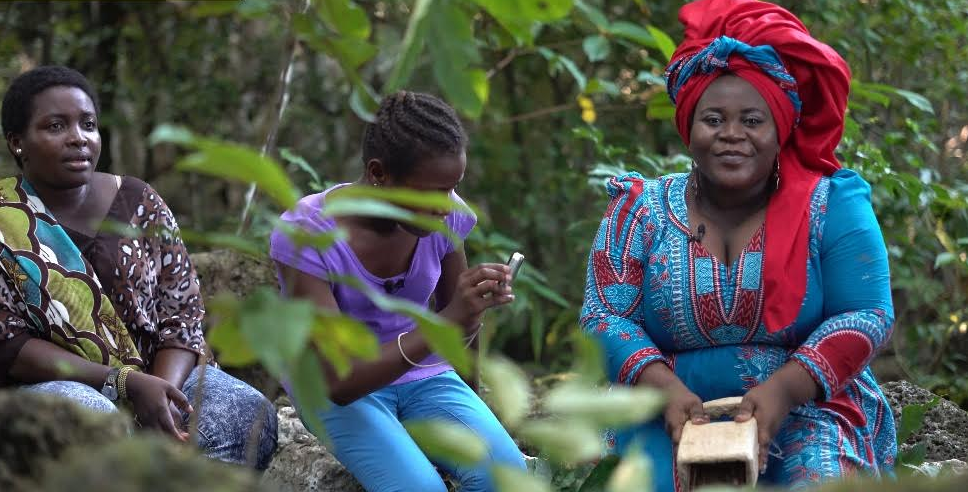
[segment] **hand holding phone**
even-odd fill
[[[519,252],[514,252],[510,257],[507,262],[510,269],[511,280],[514,280],[523,263],[525,259],[524,255]]]

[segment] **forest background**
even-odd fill
[[[437,93],[461,111],[470,135],[467,174],[458,191],[479,210],[480,225],[465,243],[471,262],[502,261],[513,251],[523,251],[529,262],[516,286],[517,302],[489,319],[488,344],[538,375],[567,368],[583,292],[588,248],[605,207],[604,178],[631,169],[648,176],[688,170],[689,162],[671,120],[673,109],[665,93],[661,73],[682,31],[675,16],[683,1],[609,0],[418,0],[414,1],[320,0],[169,1],[165,2],[0,2],[0,92],[19,72],[40,64],[65,64],[86,74],[100,94],[103,147],[99,170],[138,176],[152,183],[169,202],[196,253],[239,236],[264,250],[278,207],[258,194],[250,198],[247,185],[175,170],[184,152],[176,145],[156,144],[148,137],[162,124],[177,124],[203,136],[243,144],[280,161],[303,194],[319,191],[329,183],[353,180],[360,174],[360,135],[380,96],[401,88]],[[908,379],[968,407],[968,312],[968,171],[965,150],[968,140],[968,66],[968,0],[789,0],[778,2],[797,14],[818,38],[833,46],[850,62],[853,78],[847,129],[838,153],[844,165],[860,172],[872,184],[874,205],[889,247],[897,322],[891,348],[874,366],[881,380]],[[0,152],[2,176],[16,171],[9,153]],[[220,240],[190,231],[223,231]]]

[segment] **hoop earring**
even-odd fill
[[[694,195],[694,199],[698,200],[700,192],[699,188],[698,179],[697,164],[693,159],[691,172],[692,180],[691,187]]]
[[[777,191],[780,187],[781,183],[780,176],[780,165],[778,157],[777,157],[774,170],[774,174],[775,184],[774,191]]]

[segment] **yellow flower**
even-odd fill
[[[592,109],[586,109],[581,112],[581,117],[583,121],[590,124],[594,123],[597,117],[596,112]]]

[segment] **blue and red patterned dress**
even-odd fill
[[[806,295],[795,323],[771,334],[762,323],[763,295],[761,272],[765,237],[761,226],[733,264],[726,265],[690,238],[686,198],[688,174],[677,174],[649,180],[634,172],[611,180],[607,188],[612,198],[591,250],[581,324],[584,331],[596,338],[604,349],[608,376],[614,383],[634,385],[645,366],[654,362],[667,363],[688,388],[705,401],[739,395],[765,380],[789,360],[795,360],[811,374],[823,391],[819,399],[793,409],[773,442],[766,472],[759,481],[796,488],[858,472],[875,476],[892,476],[896,449],[893,415],[868,366],[872,357],[890,336],[893,320],[887,250],[870,204],[870,186],[853,171],[842,170],[821,179],[812,195]],[[677,489],[671,443],[660,419],[615,433],[616,450],[623,454],[634,441],[653,459],[655,490],[665,492]]]

